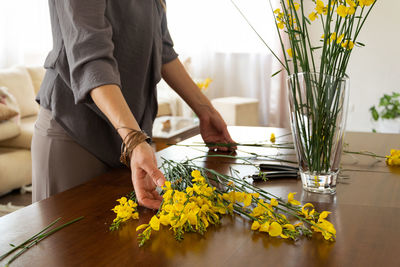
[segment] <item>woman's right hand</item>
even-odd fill
[[[153,209],[159,209],[162,199],[158,192],[155,190],[157,186],[163,186],[165,182],[165,178],[161,171],[157,167],[157,163],[155,155],[153,150],[151,146],[146,142],[142,142],[133,150],[130,163],[131,169],[132,181],[133,185],[139,205],[145,206],[145,207]]]

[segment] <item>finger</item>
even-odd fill
[[[150,164],[146,164],[142,166],[142,167],[154,182],[155,184],[159,186],[163,186],[166,180],[163,174],[156,166],[157,165]]]
[[[149,197],[145,197],[141,199],[138,199],[138,201],[140,205],[151,209],[155,209],[158,210],[161,204],[161,200],[157,199],[147,198]]]
[[[157,191],[153,191],[152,194],[152,195],[154,198],[154,199],[162,201],[163,199],[162,195],[161,197],[160,195]]]

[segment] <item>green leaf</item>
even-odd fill
[[[365,47],[365,44],[360,42],[356,42],[356,46],[357,45],[361,47]]]
[[[376,133],[376,130],[374,129],[371,130],[373,131],[371,132]]]
[[[377,121],[379,119],[379,115],[375,107],[376,106],[374,106],[370,108],[371,114],[374,120]]]
[[[278,71],[271,75],[271,78],[275,76],[284,70],[282,69]]]
[[[316,47],[311,47],[311,50],[315,50],[320,49],[324,46],[320,46]]]
[[[308,18],[304,17],[304,19],[305,19],[307,23],[311,25],[311,22]]]

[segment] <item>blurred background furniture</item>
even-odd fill
[[[253,98],[241,97],[223,97],[221,98],[216,98],[211,101],[216,110],[219,112],[229,126],[259,126],[259,103],[258,99]]]

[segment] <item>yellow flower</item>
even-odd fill
[[[136,231],[139,231],[149,226],[149,224],[141,224],[143,225],[139,225],[136,229]]]
[[[186,193],[190,196],[192,196],[194,192],[193,187],[187,187],[186,189]]]
[[[160,221],[155,214],[151,219],[149,223],[151,227],[153,230],[158,231],[160,227]]]
[[[356,3],[352,0],[346,0],[346,3],[351,7],[356,7]]]
[[[165,185],[161,188],[166,191],[167,190],[171,190],[172,189],[171,186],[171,182],[169,181],[167,181],[163,184]]]
[[[337,14],[342,17],[345,18],[347,16],[348,12],[348,8],[346,6],[342,5],[340,5],[337,9]]]
[[[309,14],[309,18],[312,22],[313,21],[318,18],[318,14],[314,12],[313,12]]]
[[[243,192],[235,192],[235,200],[238,202],[243,202],[245,198],[245,193]]]
[[[243,200],[244,207],[250,206],[252,201],[252,194],[246,194],[244,197],[244,202]]]
[[[354,43],[351,41],[347,40],[342,43],[342,47],[347,49],[348,50],[352,50],[354,47]]]
[[[278,206],[278,202],[275,198],[271,198],[270,202],[271,204],[271,206]]]
[[[254,221],[252,224],[251,229],[252,230],[254,231],[260,228],[260,225],[258,221]]]
[[[200,177],[201,177],[201,172],[198,170],[194,170],[191,172],[191,176],[195,178]]]
[[[376,0],[358,0],[360,7],[368,6],[372,5],[375,1]]]
[[[259,231],[262,232],[268,232],[270,228],[270,226],[269,222],[264,222],[266,223],[263,223],[260,227]]]
[[[329,43],[334,41],[334,39],[335,41],[337,37],[336,32],[333,32],[330,37],[330,42]]]
[[[279,223],[275,222],[272,222],[269,226],[268,232],[270,236],[276,237],[277,236],[281,235],[282,231],[282,227]]]
[[[271,133],[270,140],[272,143],[275,143],[276,139],[275,134],[273,133]]]
[[[226,184],[229,186],[234,186],[235,185],[233,181],[230,181]]]
[[[165,214],[164,214],[162,215],[161,215],[159,219],[160,223],[166,226],[170,224],[171,223],[170,216]]]
[[[188,220],[191,225],[197,225],[197,217],[195,212],[193,211],[192,211],[188,213]]]
[[[326,15],[327,13],[327,9],[324,5],[323,1],[319,0],[316,1],[316,6],[315,10],[316,10],[318,14],[322,14]]]
[[[389,166],[400,166],[400,150],[391,149],[390,154],[389,156],[386,156],[386,164]]]
[[[321,232],[322,234],[326,240],[332,240],[335,238],[336,234],[336,230],[333,225],[333,224],[328,221],[323,219],[319,219],[316,225],[319,227],[311,226],[311,228],[316,232]]]
[[[121,205],[125,204],[127,202],[127,198],[125,197],[121,197],[121,198],[117,200]]]
[[[348,15],[353,15],[355,12],[355,8],[353,7],[348,7],[347,12]]]
[[[302,204],[298,201],[294,199],[294,195],[297,194],[296,192],[292,192],[288,194],[288,203],[289,203],[293,205],[299,205]]]
[[[278,8],[274,10],[274,14],[280,14],[281,12],[282,11]]]
[[[342,42],[342,41],[344,37],[344,34],[341,34],[337,39],[336,41],[338,45],[339,44]]]
[[[320,214],[319,219],[326,219],[329,214],[331,214],[331,212],[325,211],[324,211]]]
[[[280,21],[277,25],[279,29],[283,29],[285,24],[284,23],[283,21]]]
[[[303,215],[304,213],[304,215],[306,219],[310,219],[312,214],[314,214],[315,210],[314,212],[314,209],[311,210],[313,211],[309,213],[309,210],[305,208],[311,207],[309,208],[314,208],[314,207],[311,203],[307,203],[302,207],[301,211]]]
[[[295,8],[296,12],[299,8],[300,6],[300,4],[296,2],[293,2],[293,4]],[[292,8],[292,4],[288,1],[290,0],[287,0],[287,4],[289,8]]]
[[[293,53],[291,48],[290,48],[286,50],[288,51],[287,52],[290,57],[293,57]]]

